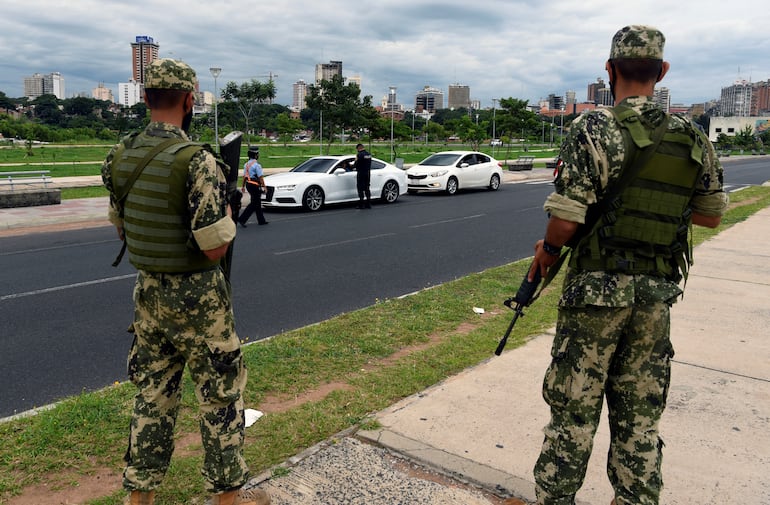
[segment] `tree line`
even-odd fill
[[[498,109],[471,110],[464,108],[438,110],[428,119],[412,112],[380,112],[372,104],[371,95],[361,96],[360,88],[354,83],[345,84],[341,75],[314,85],[308,86],[306,105],[297,118],[287,106],[274,104],[275,88],[273,81],[261,82],[253,79],[243,83],[228,82],[221,91],[217,107],[217,125],[220,138],[234,130],[245,131],[249,142],[264,142],[268,136],[285,143],[290,142],[298,132],[311,131],[314,138],[329,145],[344,136],[365,141],[394,138],[398,142],[417,139],[433,142],[442,142],[454,137],[477,148],[483,142],[495,136],[506,141],[520,138],[539,140],[547,123],[529,109],[527,101],[513,98],[500,99]],[[59,99],[49,94],[32,99],[8,97],[0,90],[0,133],[6,138],[17,138],[45,142],[57,142],[119,139],[128,132],[144,127],[148,120],[147,108],[142,102],[126,109],[111,102],[85,97]],[[214,113],[196,114],[190,131],[195,138],[213,142],[215,126]],[[548,121],[549,132],[555,125]],[[573,118],[565,115],[567,123]]]

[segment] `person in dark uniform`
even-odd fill
[[[357,153],[354,167],[357,173],[357,188],[359,199],[359,204],[355,207],[358,209],[371,208],[370,202],[371,198],[370,187],[370,180],[371,164],[372,158],[370,153],[366,151],[363,145],[359,143],[356,145]]]
[[[258,162],[259,156],[259,147],[249,147],[248,152],[249,159],[244,165],[244,175],[242,189],[244,185],[249,193],[251,198],[249,204],[242,212],[238,218],[238,222],[243,228],[247,227],[246,223],[253,213],[256,213],[259,226],[268,224],[263,214],[261,200],[262,193],[267,191],[264,179],[262,165]]]

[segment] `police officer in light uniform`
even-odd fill
[[[174,426],[180,406],[183,372],[186,365],[195,384],[200,413],[200,427],[204,454],[202,473],[213,504],[268,504],[269,496],[263,491],[238,493],[250,475],[242,454],[244,439],[244,411],[242,393],[247,379],[238,337],[235,333],[230,290],[219,264],[235,234],[235,225],[224,202],[225,176],[208,150],[190,142],[186,133],[192,116],[196,78],[193,68],[179,61],[159,58],[147,67],[145,81],[145,100],[151,111],[151,121],[144,131],[129,136],[109,153],[102,167],[103,182],[110,193],[109,218],[127,244],[130,262],[139,270],[134,290],[134,340],[128,358],[128,376],[139,390],[135,398],[122,485],[130,492],[125,503],[146,505],[154,503],[155,490],[164,479],[174,447]],[[147,162],[132,184],[135,168]]]
[[[553,358],[544,378],[543,395],[552,412],[539,458],[534,469],[538,505],[572,505],[582,484],[605,397],[608,408],[612,440],[606,468],[614,491],[614,505],[657,504],[662,485],[661,460],[662,444],[657,427],[666,402],[673,349],[669,337],[669,307],[683,293],[678,284],[691,262],[688,232],[691,224],[716,228],[728,201],[722,187],[723,171],[710,143],[688,119],[663,112],[652,100],[654,86],[669,70],[668,62],[663,61],[664,34],[648,26],[628,26],[615,33],[606,67],[616,103],[614,110],[602,108],[576,118],[561,149],[561,164],[555,182],[555,189],[543,206],[550,216],[544,239],[536,242],[530,281],[538,268],[543,276],[557,260],[562,246],[572,239],[573,249],[559,304],[558,322],[551,354]],[[604,205],[623,172],[634,166],[634,157],[661,135],[661,140],[637,175],[612,200],[614,205]],[[588,233],[575,233],[595,209],[602,209],[599,221]]]

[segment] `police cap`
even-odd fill
[[[609,59],[647,59],[662,60],[665,41],[664,35],[657,29],[651,26],[639,25],[631,25],[621,29],[613,36]]]

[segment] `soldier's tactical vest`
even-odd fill
[[[200,144],[180,140],[179,144],[175,143],[159,152],[145,167],[130,189],[123,205],[124,228],[130,262],[138,269],[153,272],[176,273],[204,271],[215,267],[219,262],[209,260],[199,248],[192,237],[187,195],[188,166],[192,156],[204,147]],[[140,133],[119,146],[115,154],[112,165],[112,180],[116,194],[121,194],[134,169],[152,149],[168,139]]]
[[[570,266],[584,270],[661,276],[676,282],[686,277],[688,268],[691,264],[691,243],[688,239],[691,226],[691,211],[689,204],[702,171],[703,140],[695,130],[688,133],[666,131],[658,148],[634,178],[617,194],[611,195],[611,200],[589,233],[580,240],[571,257]],[[650,139],[653,127],[631,108],[622,106],[614,108],[613,113],[621,125],[626,154],[623,170],[630,170],[642,147],[653,144]]]

